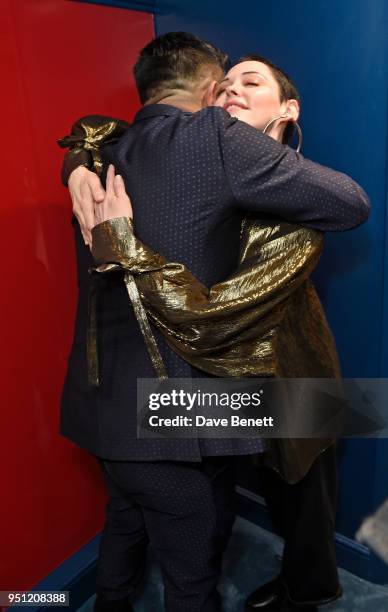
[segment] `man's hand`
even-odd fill
[[[68,186],[73,205],[73,212],[77,219],[86,245],[91,245],[92,241],[91,230],[95,224],[94,211],[96,205],[104,200],[105,196],[105,192],[97,175],[81,165],[73,171],[70,176],[68,182]]]
[[[119,217],[133,217],[133,213],[130,199],[126,193],[124,181],[120,174],[115,176],[115,169],[113,165],[109,165],[106,181],[106,192],[105,197],[101,203],[97,203],[94,208],[94,222],[97,224],[107,220]]]

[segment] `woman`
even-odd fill
[[[161,377],[166,375],[142,308],[163,333],[170,346],[187,361],[206,372],[219,376],[339,377],[339,369],[335,346],[320,303],[309,277],[320,257],[323,241],[322,233],[278,220],[249,216],[244,220],[241,236],[240,266],[232,277],[207,290],[183,265],[169,262],[137,241],[132,231],[132,210],[122,182],[111,167],[108,172],[106,199],[96,210],[97,224],[93,230],[93,251],[99,273],[107,273],[120,267],[126,271],[126,282],[157,373]],[[275,581],[267,593],[261,589],[249,600],[252,608],[265,596],[277,597],[283,588],[288,588],[290,599],[305,603],[311,600],[322,604],[341,595],[336,568],[334,546],[334,513],[336,497],[335,457],[332,440],[309,439],[301,440],[271,440],[266,462],[282,476],[267,472],[264,479],[267,483],[266,497],[274,520],[285,539],[282,581]],[[216,94],[215,103],[237,118],[267,132],[280,142],[287,142],[299,115],[299,96],[294,86],[283,72],[258,55],[244,58],[230,70]],[[102,133],[106,140],[118,137],[127,126],[122,122],[110,122],[105,132],[99,123],[94,143],[90,137],[90,126],[97,128],[95,120],[89,125],[87,146],[92,153],[95,169],[100,170],[99,148]],[[79,123],[79,134],[62,143],[75,147],[68,155],[67,172],[76,166],[85,146],[84,121]],[[89,355],[92,374],[97,372],[95,335],[91,334]],[[305,555],[305,569],[301,568],[303,553],[302,539],[308,545],[311,533],[317,547]],[[318,496],[331,500],[326,507],[319,508]],[[295,527],[303,519],[303,539]],[[305,580],[309,570],[314,572],[315,580]],[[288,516],[284,515],[283,504],[288,504]]]

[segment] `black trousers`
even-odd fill
[[[175,462],[137,462],[100,460],[107,484],[109,498],[106,510],[106,519],[100,546],[97,577],[97,595],[100,601],[107,602],[127,597],[131,599],[144,574],[147,546],[149,541],[162,570],[165,594],[165,609],[170,612],[218,612],[222,609],[216,587],[221,569],[222,554],[230,536],[235,516],[235,497],[231,466],[226,457],[205,458],[200,464]]]
[[[331,446],[318,457],[305,477],[296,484],[288,484],[271,468],[260,468],[260,479],[263,484],[263,491],[275,528],[284,539],[284,548],[282,564],[282,574],[291,600],[296,603],[312,602],[322,604],[335,598],[340,589],[335,550],[335,519],[337,500],[337,471],[336,446]]]

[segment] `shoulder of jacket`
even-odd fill
[[[228,113],[222,107],[216,106],[210,106],[200,110],[197,114],[200,118],[206,121],[210,121],[221,129],[225,129],[231,125],[237,122],[237,118],[233,117]]]

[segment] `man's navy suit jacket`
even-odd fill
[[[143,107],[119,142],[103,147],[103,159],[106,164],[113,163],[117,172],[122,175],[133,206],[136,235],[145,243],[171,261],[183,262],[204,284],[209,286],[227,277],[238,265],[241,218],[247,210],[282,218],[321,230],[341,231],[355,226],[365,220],[369,211],[368,199],[362,189],[348,177],[307,160],[288,147],[282,145],[248,125],[231,117],[221,108],[211,107],[196,113],[185,112],[168,105],[157,104]],[[93,263],[89,248],[84,245],[78,224],[75,224],[79,288],[79,298],[74,338],[61,404],[61,433],[82,447],[103,458],[121,460],[178,460],[199,461],[202,455],[219,455],[252,453],[263,448],[260,440],[136,440],[136,382],[138,377],[154,377],[154,372],[121,277],[105,275],[98,290],[98,324],[100,371],[100,387],[89,387],[87,382],[86,345],[89,276],[88,269]],[[158,344],[170,377],[203,376],[178,357],[155,330]]]

